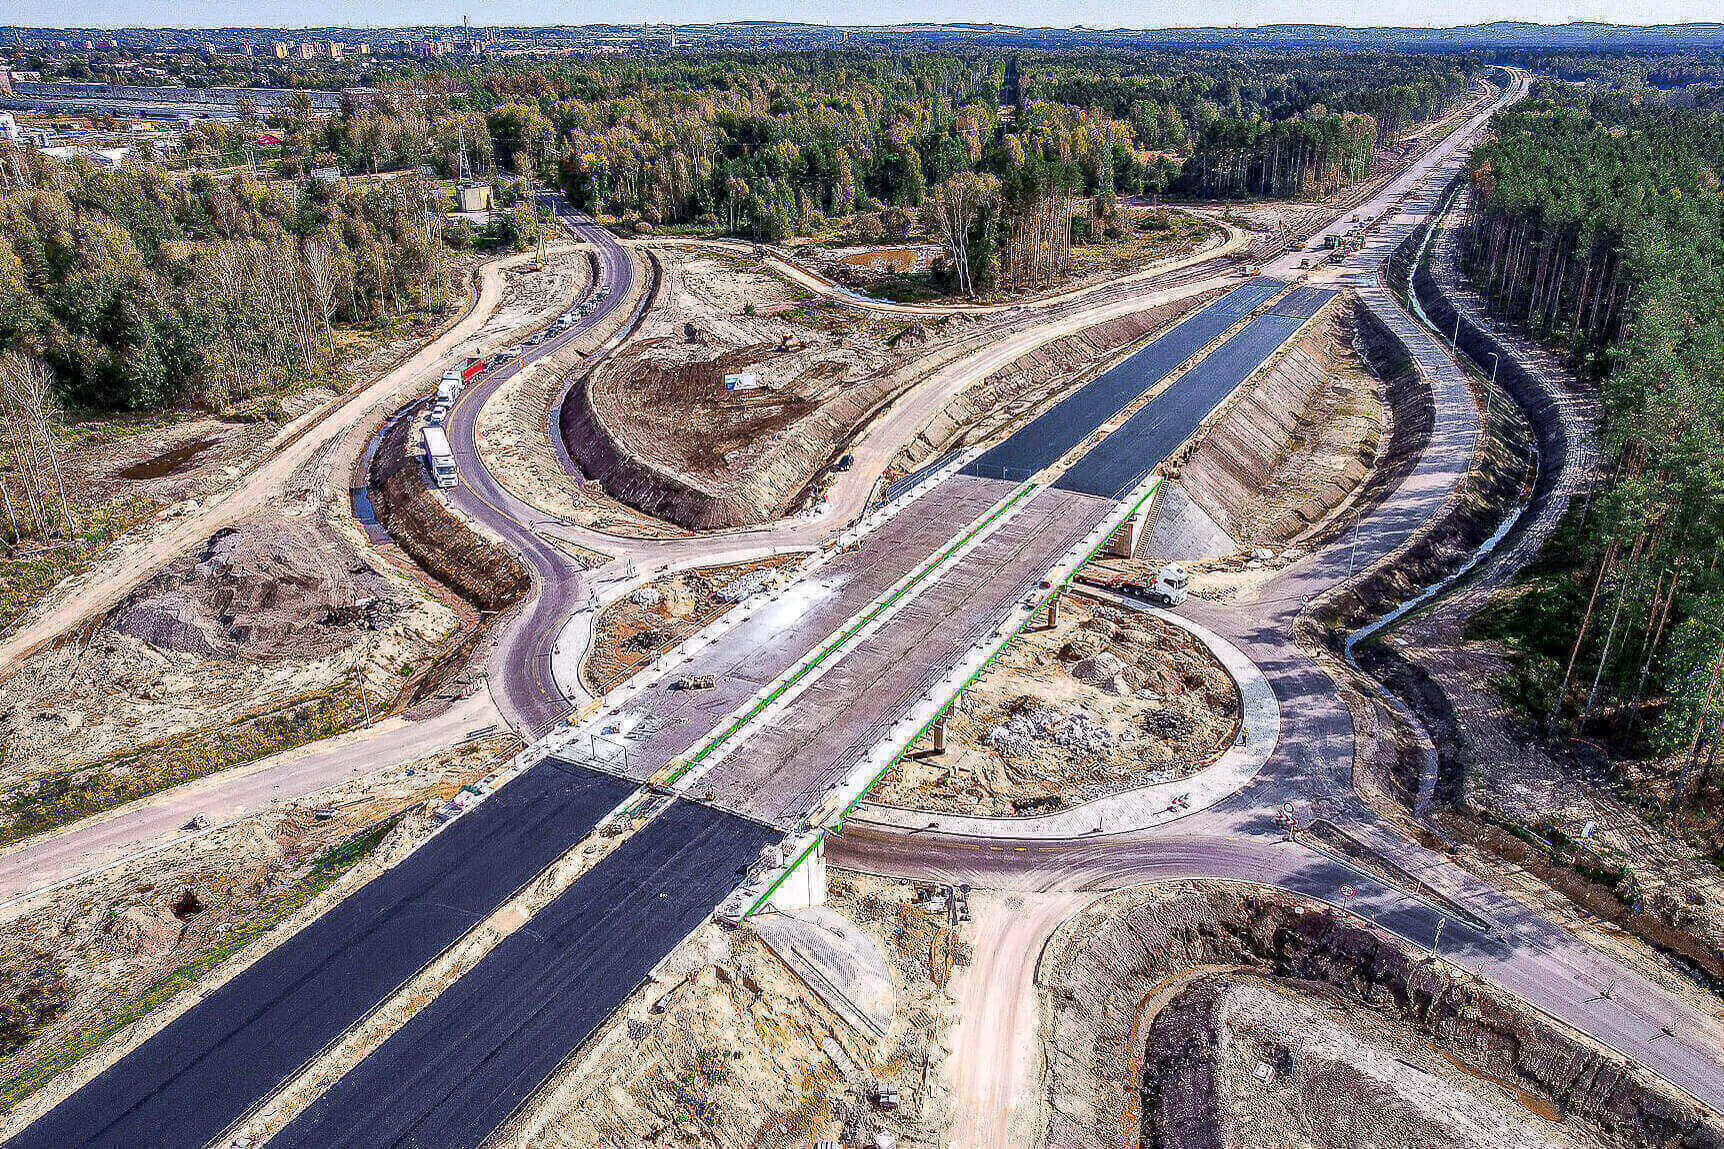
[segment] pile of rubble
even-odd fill
[[[1193,636],[1142,611],[1124,609],[1069,595],[1060,625],[1052,629],[1027,629],[1018,635],[954,705],[948,724],[946,750],[935,754],[928,736],[886,775],[873,799],[887,805],[934,811],[995,816],[1047,812],[1138,787],[1183,777],[1211,762],[1232,742],[1239,720],[1238,692],[1222,667]]]
[[[297,520],[273,519],[215,534],[201,555],[184,557],[134,592],[109,620],[114,631],[138,638],[157,650],[191,654],[208,659],[244,657],[262,660],[322,656],[351,644],[357,632],[379,630],[399,615],[406,605],[391,596],[392,587],[346,544]]]
[[[1115,737],[1104,724],[1085,711],[1062,711],[1035,698],[1024,695],[1013,702],[1004,721],[992,728],[987,735],[988,744],[1007,758],[1032,756],[1039,746],[1049,744],[1060,747],[1076,756],[1093,758],[1103,753],[1115,743]]]

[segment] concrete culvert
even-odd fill
[[[182,921],[204,911],[206,906],[192,889],[188,887],[182,890],[179,896],[175,899],[170,908],[174,916]]]

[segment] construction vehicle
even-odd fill
[[[1189,595],[1189,575],[1181,565],[1170,563],[1160,569],[1153,580],[1146,583],[1142,578],[1113,571],[1084,571],[1077,576],[1077,581],[1120,594],[1143,599],[1165,607],[1179,606]],[[1036,596],[1032,596],[1033,601],[1041,601]]]
[[[1178,563],[1169,563],[1162,567],[1151,585],[1128,588],[1150,601],[1165,607],[1174,607],[1184,602],[1188,596],[1190,579],[1187,571]]]
[[[453,488],[459,483],[454,458],[444,431],[438,426],[426,426],[423,431],[423,436],[427,465],[435,485],[439,488]]]

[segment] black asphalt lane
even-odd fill
[[[636,789],[632,784],[580,767],[547,760],[517,777],[399,863],[369,882],[23,1130],[10,1144],[15,1149],[64,1149],[73,1145],[139,1149],[197,1147],[209,1142],[591,830],[594,825]]]
[[[679,799],[498,947],[362,1061],[269,1143],[273,1149],[322,1149],[414,1146],[420,1149],[470,1149],[483,1141],[622,1004],[659,961],[696,928],[741,879],[742,869],[780,835],[770,827]]]
[[[1190,368],[1178,381],[1154,398],[1077,461],[1054,485],[1058,488],[1120,500],[1194,433],[1203,420],[1252,374],[1336,293],[1319,289],[1298,288],[1271,310],[1253,321]]]
[[[1021,482],[1054,463],[1161,379],[1287,285],[1282,281],[1257,276],[1211,303],[1146,345],[1141,351],[1097,377],[969,464],[962,473]]]

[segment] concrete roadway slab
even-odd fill
[[[804,691],[793,707],[749,735],[702,780],[699,790],[716,805],[752,817],[789,826],[804,820],[910,708],[967,653],[1016,618],[1015,610],[1053,566],[1118,506],[1111,501],[1049,488],[1041,491],[982,544],[865,642],[839,659]]]
[[[677,671],[628,702],[614,721],[620,733],[590,745],[574,744],[569,751],[600,768],[643,781],[717,729],[725,718],[743,708],[762,689],[839,630],[905,576],[939,552],[1017,487],[999,480],[955,475],[907,506],[867,536],[853,552],[835,557],[808,579],[785,589],[776,601],[765,604],[715,642],[694,652]],[[671,683],[681,676],[711,676],[716,686],[703,690],[671,690]]]

